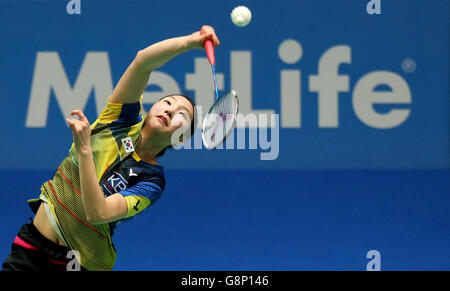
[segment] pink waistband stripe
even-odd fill
[[[18,245],[24,248],[38,251],[40,250],[36,247],[28,243],[22,239],[18,236],[16,236],[13,243]]]
[[[16,236],[13,243],[18,245],[24,248],[33,250],[38,251],[40,251],[40,249],[28,243],[22,239],[18,236]],[[66,262],[58,261],[49,257],[47,257],[52,263],[62,265],[67,265],[67,263]]]

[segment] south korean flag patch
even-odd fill
[[[121,140],[122,143],[126,153],[130,153],[135,151],[135,149],[132,142],[131,137],[130,138],[129,136],[122,139]]]

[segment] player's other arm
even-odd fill
[[[91,128],[89,122],[81,110],[75,110],[71,113],[78,116],[79,120],[75,118],[67,119],[67,122],[73,133],[74,143],[78,154],[79,174],[82,196],[83,205],[86,215],[87,221],[92,224],[100,224],[118,220],[126,216],[128,209],[126,200],[121,194],[116,193],[105,198],[103,192],[100,187],[97,178],[90,141]]]
[[[205,25],[201,30],[186,36],[171,38],[154,44],[144,49],[139,51],[133,61],[122,76],[115,88],[111,97],[110,102],[115,103],[133,103],[137,102],[147,86],[150,75],[152,71],[162,66],[176,56],[196,48],[202,48],[205,41],[210,38],[213,42],[214,46],[218,46],[220,43],[213,28]]]

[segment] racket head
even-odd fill
[[[204,146],[208,149],[213,149],[220,145],[234,128],[236,121],[239,105],[239,101],[235,91],[233,90],[225,94],[215,101],[206,115],[203,120],[202,127],[202,138]]]

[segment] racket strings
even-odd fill
[[[207,125],[207,129],[214,127],[210,136],[210,139],[214,141],[219,139],[223,139],[226,134],[227,134],[227,130],[230,126],[231,118],[230,118],[234,111],[235,104],[234,99],[232,94],[227,94],[218,100],[212,109],[210,113],[215,117],[211,119],[211,124]]]
[[[232,129],[235,121],[238,108],[238,103],[236,93],[232,91],[225,95],[219,98],[216,74],[214,65],[211,65],[214,78],[215,91],[216,95],[216,101],[208,113],[204,121],[202,137],[204,144],[209,148],[213,148],[223,141]]]

